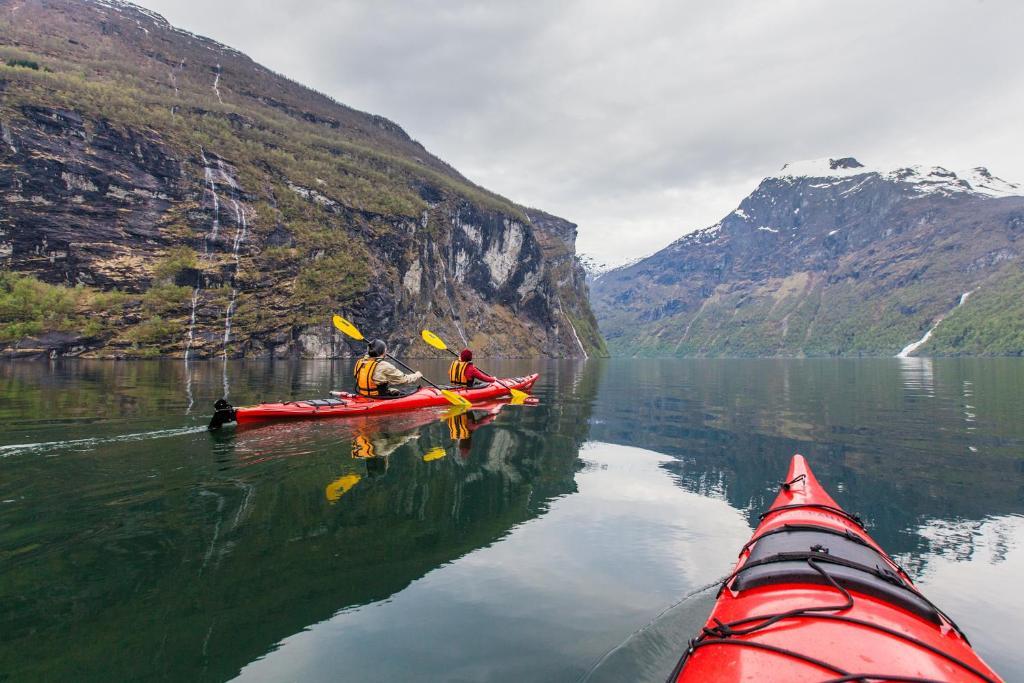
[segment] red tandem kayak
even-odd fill
[[[957,626],[915,588],[910,578],[865,531],[860,520],[839,507],[815,478],[803,456],[795,455],[779,494],[739,556],[735,570],[724,583],[706,625],[681,658],[669,680],[683,682],[761,681],[765,682],[914,681],[973,682],[1002,680],[975,652]]]
[[[312,419],[359,416],[412,410],[429,407],[450,405],[448,401],[438,390],[431,387],[424,387],[408,395],[389,399],[369,398],[354,394],[334,392],[334,398],[302,400],[262,404],[235,408],[222,399],[215,404],[215,412],[209,426],[212,431],[218,429],[224,424],[231,422],[243,423],[287,419]],[[523,377],[500,379],[503,384],[493,383],[477,388],[452,390],[472,402],[486,401],[508,395],[510,388],[528,391],[538,378],[538,373]]]

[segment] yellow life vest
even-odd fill
[[[356,383],[356,387],[359,394],[369,397],[381,396],[383,391],[382,386],[373,379],[373,375],[380,361],[378,358],[374,358],[365,356],[356,361],[353,372]]]
[[[451,365],[449,372],[449,379],[450,383],[458,385],[468,386],[469,383],[466,378],[466,372],[470,363],[459,360],[454,360]]]
[[[469,417],[466,413],[450,418],[447,421],[451,439],[457,441],[470,438],[471,434],[469,427]]]
[[[364,435],[360,434],[353,440],[351,452],[352,457],[363,459],[376,457],[375,449],[371,440]]]

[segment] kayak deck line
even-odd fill
[[[779,483],[780,492],[741,551],[733,571],[721,582],[716,604],[699,634],[689,643],[668,680],[677,682],[754,680],[772,682],[909,681],[920,682],[1001,681],[1000,677],[979,657],[955,622],[917,590],[908,574],[865,532],[862,520],[841,508],[817,481],[803,456],[793,455],[786,481]]]
[[[422,387],[405,396],[382,398],[376,398],[341,392],[331,392],[334,398],[303,399],[280,402],[263,402],[255,405],[235,407],[222,398],[214,404],[214,411],[208,429],[214,431],[229,423],[235,422],[239,424],[288,419],[316,419],[406,411],[438,406],[449,405],[449,399],[439,390],[432,387]],[[503,378],[496,382],[478,387],[451,390],[472,403],[501,398],[510,394],[510,389],[528,391],[540,376],[536,373],[525,377]]]

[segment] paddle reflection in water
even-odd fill
[[[336,502],[365,476],[378,477],[387,473],[391,455],[400,448],[407,446],[426,463],[446,457],[448,449],[445,445],[430,445],[437,437],[436,430],[424,429],[434,422],[440,422],[447,426],[449,436],[457,448],[460,464],[468,461],[472,448],[472,435],[476,430],[493,422],[506,404],[501,401],[467,407],[459,406],[443,411],[423,410],[401,418],[386,416],[355,418],[346,421],[345,427],[352,430],[351,459],[363,462],[364,473],[350,472],[342,475],[326,486],[325,495],[330,502]]]
[[[11,680],[224,679],[246,667],[245,676],[335,680],[375,674],[443,678],[444,665],[465,679],[572,680],[678,598],[726,573],[794,451],[808,455],[841,504],[868,519],[872,534],[969,633],[984,657],[1011,681],[1024,676],[1024,661],[1012,640],[1022,625],[1022,484],[1024,362],[1013,360],[646,361],[633,359],[604,362],[489,361],[488,370],[505,377],[541,370],[536,408],[504,407],[492,422],[471,432],[467,458],[454,439],[473,424],[442,422],[443,407],[418,426],[413,413],[388,417],[388,432],[417,436],[391,452],[382,476],[371,476],[370,460],[351,457],[357,425],[344,420],[279,424],[209,436],[207,418],[187,411],[182,362],[0,364],[0,444],[7,446],[0,463],[0,669]],[[319,396],[351,386],[351,361],[253,362],[228,363],[232,395],[241,404]],[[195,406],[209,406],[223,393],[221,363],[192,363]],[[351,667],[335,661],[320,668],[335,650],[352,654]],[[443,376],[447,360],[419,364],[433,376]],[[697,625],[679,619],[681,638],[692,637]],[[641,671],[651,662],[634,656]]]
[[[577,452],[573,439],[555,441],[566,448],[545,449],[541,432],[496,420],[501,412],[529,411],[535,408],[494,404],[458,414],[440,409],[369,419],[271,425],[210,435],[195,428],[144,443],[106,439],[84,451],[55,446],[42,457],[27,449],[5,460],[0,531],[4,581],[0,585],[4,637],[0,649],[0,671],[13,679],[122,679],[225,680],[280,640],[344,609],[389,598],[432,569],[501,538],[514,525],[541,513],[550,500],[573,491]],[[553,414],[555,428],[570,434],[587,422],[575,412],[563,419]],[[424,457],[439,448],[452,457]]]
[[[613,645],[668,605],[729,567],[737,546],[751,533],[741,513],[721,501],[681,491],[663,467],[669,458],[643,449],[590,442],[578,453],[583,465],[575,474],[575,493],[546,500],[546,514],[513,525],[499,538],[431,571],[389,599],[347,609],[288,638],[267,655],[242,670],[240,680],[335,680],[341,671],[345,681],[373,681],[407,678],[422,680],[576,680]],[[505,488],[490,504],[518,490],[530,472],[517,463],[500,418],[491,428],[477,431],[463,495],[469,497],[475,476],[485,476]],[[673,622],[674,631],[685,642],[699,621]]]

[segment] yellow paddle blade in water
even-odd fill
[[[421,332],[421,337],[426,343],[436,349],[444,351],[448,348],[444,341],[435,334],[427,329],[423,329]]]
[[[435,460],[445,457],[447,454],[443,447],[437,446],[432,449],[422,456],[422,460],[425,462],[429,462]]]
[[[441,394],[451,403],[456,406],[470,407],[472,406],[472,402],[460,395],[450,390],[441,389]]]
[[[510,405],[523,405],[528,397],[529,399],[529,394],[519,390],[515,389],[510,389],[511,396]]]
[[[343,476],[328,484],[325,490],[325,496],[329,502],[333,503],[340,499],[346,493],[360,481],[361,477],[357,474],[349,474]]]
[[[358,341],[363,341],[364,338],[360,331],[349,321],[339,315],[335,314],[333,317],[333,323],[336,328],[348,336]]]

